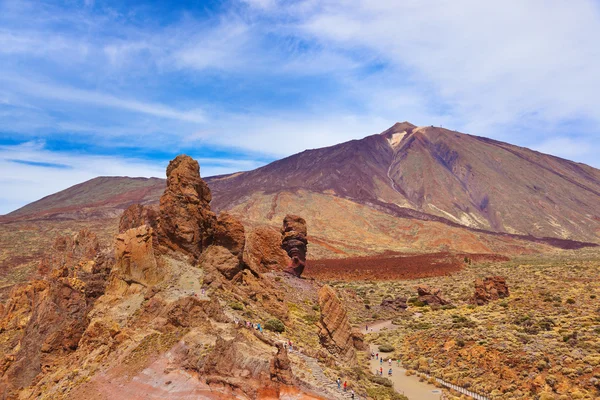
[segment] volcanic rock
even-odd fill
[[[294,378],[291,366],[291,363],[288,356],[287,349],[280,343],[276,344],[277,349],[277,353],[270,363],[270,374],[271,380],[280,382],[291,386],[294,382]]]
[[[42,371],[42,365],[52,365],[58,356],[75,350],[87,325],[86,316],[88,308],[84,293],[78,288],[72,286],[69,278],[51,279],[44,281],[34,281],[13,289],[4,312],[0,320],[0,333],[11,329],[14,333],[7,336],[13,339],[9,347],[13,348],[12,356],[1,367],[2,379],[0,383],[0,392],[5,393],[16,388],[29,386]]]
[[[199,260],[199,265],[207,274],[206,283],[214,281],[216,277],[213,273],[218,272],[228,280],[232,280],[242,269],[239,258],[226,248],[221,246],[212,245],[202,254]]]
[[[306,264],[307,242],[308,244],[306,221],[301,217],[294,215],[286,215],[283,222],[282,233],[282,242],[281,246],[287,253],[291,259],[290,266],[284,271],[298,277],[300,277],[304,270]]]
[[[130,229],[116,237],[115,246],[115,252],[116,264],[111,274],[110,292],[121,292],[126,289],[132,284],[136,284],[145,287],[155,284],[161,281],[164,274],[158,267],[153,248],[153,229],[147,225],[143,225],[138,227]]]
[[[340,357],[343,362],[353,365],[356,363],[356,349],[364,350],[364,342],[362,334],[354,331],[352,329],[347,316],[347,311],[333,289],[330,286],[326,285],[319,290],[319,302],[321,313],[319,325],[320,330],[319,335],[321,343],[330,353]]]
[[[169,163],[167,170],[167,187],[160,200],[160,228],[158,232],[159,242],[172,250],[180,250],[197,258],[212,242],[216,223],[216,215],[210,210],[211,192],[207,185],[200,177],[199,163],[188,156],[180,155]]]
[[[220,212],[214,232],[214,244],[221,246],[229,250],[233,254],[237,256],[241,259],[242,258],[246,240],[244,227],[241,222],[230,214],[225,212]]]
[[[62,267],[72,268],[77,265],[83,266],[90,261],[94,260],[100,249],[98,238],[94,233],[85,228],[74,235],[58,235],[55,240],[53,245],[46,253],[38,265],[38,274],[44,276],[48,275],[51,271],[64,268]],[[93,263],[85,265],[89,270],[93,269]]]
[[[275,316],[285,322],[288,318],[288,308],[280,292],[275,286],[273,281],[268,277],[264,275],[255,275],[250,269],[245,269],[231,282],[235,284],[233,290],[242,297],[251,300],[257,304],[268,313]]]
[[[246,265],[255,273],[267,272],[273,269],[281,269],[287,265],[289,258],[286,252],[281,247],[281,233],[275,228],[268,226],[259,226],[249,231],[246,240],[244,251],[243,259]]]
[[[384,298],[381,303],[381,307],[389,308],[395,311],[403,311],[407,309],[408,307],[406,298],[397,296],[396,298],[388,297]]]
[[[205,376],[206,382],[210,385],[226,385],[234,389],[240,390],[252,398],[256,398],[258,388],[262,389],[272,385],[270,364],[264,362],[263,358],[240,332],[237,336],[230,340],[226,340],[220,337],[217,338],[214,348],[205,358],[200,373]]]
[[[441,290],[437,288],[431,288],[427,285],[417,286],[418,300],[427,305],[447,305],[451,303],[441,297]]]
[[[155,231],[158,226],[158,211],[156,206],[146,206],[139,204],[133,204],[124,211],[119,222],[119,233],[123,233],[130,229],[139,227],[143,225],[151,226]]]
[[[499,276],[495,276],[491,277],[487,277],[482,280],[478,278],[475,282],[475,292],[470,301],[472,304],[483,305],[491,301],[497,300],[500,298],[504,298],[509,296],[509,290],[506,282],[506,278]]]

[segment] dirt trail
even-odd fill
[[[383,376],[388,378],[393,382],[394,388],[397,392],[405,395],[411,400],[439,400],[442,395],[442,391],[434,386],[424,382],[420,382],[418,377],[414,375],[410,376],[406,376],[406,370],[397,364],[397,360],[392,360],[392,364],[390,368],[388,361],[391,357],[393,353],[382,353],[378,351],[377,345],[370,344],[370,350],[383,358],[385,360],[381,365],[379,360],[371,359],[369,362],[370,371],[373,373],[383,368]],[[392,330],[398,328],[389,320],[385,321],[380,321],[369,324],[369,333],[376,333],[385,330]],[[392,376],[388,377],[388,370],[392,368]]]

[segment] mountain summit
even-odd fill
[[[600,238],[600,171],[591,167],[502,142],[431,126],[418,127],[408,122],[401,122],[379,134],[329,147],[305,151],[252,171],[227,176],[215,177],[208,180],[215,195],[216,208],[227,209],[244,202],[252,193],[260,192],[266,194],[300,190],[333,195],[371,206],[376,205],[406,212],[418,212],[471,228],[497,232],[599,242]]]

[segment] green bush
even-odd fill
[[[396,392],[393,388],[384,387],[378,386],[380,387],[370,388],[367,389],[367,395],[371,398],[381,400],[408,400],[407,397]]]
[[[386,345],[380,345],[378,348],[379,352],[386,353],[390,353],[394,351],[395,349],[393,346],[385,344]]]
[[[369,379],[372,382],[385,387],[393,387],[393,384],[391,380],[390,379],[379,376],[370,376]]]
[[[238,302],[232,302],[229,304],[232,309],[240,311],[244,310],[244,305]]]
[[[271,331],[280,333],[285,331],[285,325],[278,319],[270,319],[272,320],[268,320],[264,325],[264,328]]]

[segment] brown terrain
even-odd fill
[[[345,280],[349,281],[358,280],[387,280],[410,279],[448,275],[461,270],[465,264],[465,259],[479,262],[494,261],[508,261],[508,257],[490,254],[472,254],[450,253],[446,252],[414,255],[383,255],[337,259],[321,259],[312,261],[306,271],[306,276],[324,280]]]

